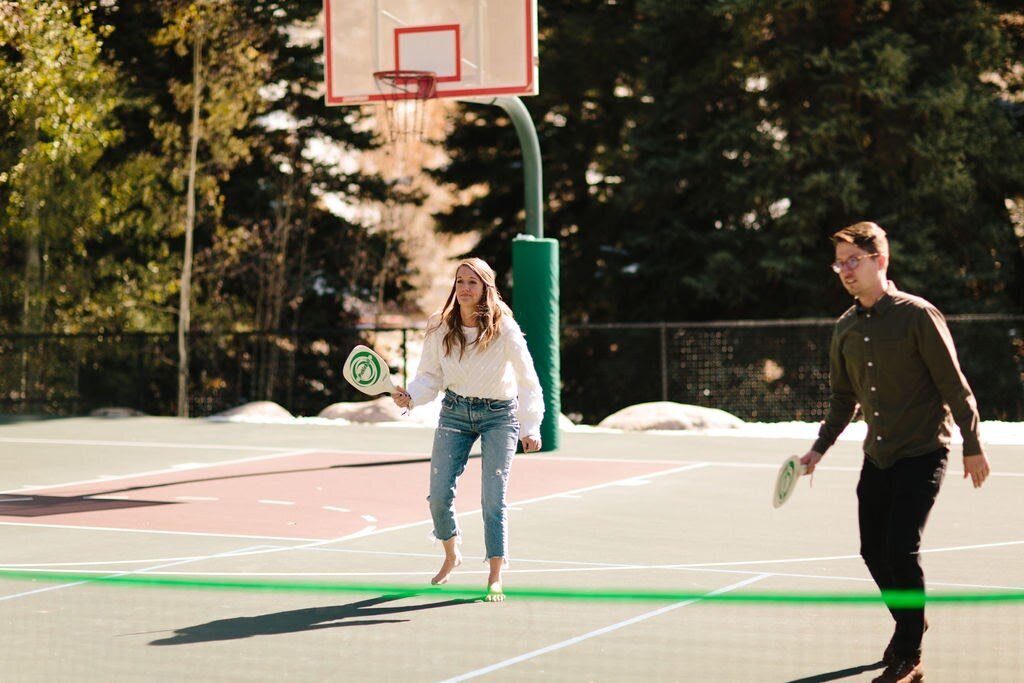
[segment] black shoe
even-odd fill
[[[924,677],[923,665],[920,656],[910,658],[900,659],[888,665],[881,675],[873,679],[872,683],[924,683]]]
[[[883,653],[882,662],[888,666],[892,664],[896,661],[897,657],[894,646],[895,634],[894,634]],[[924,619],[924,632],[927,632],[929,625],[927,618]]]

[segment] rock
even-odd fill
[[[285,419],[293,417],[290,412],[278,404],[270,401],[255,401],[237,406],[217,414],[213,417],[220,418],[262,418]]]
[[[353,422],[360,422],[367,423],[400,421],[403,416],[403,410],[396,405],[390,397],[385,396],[377,399],[367,401],[348,403],[335,403],[325,408],[319,413],[318,417],[330,419],[343,419]]]
[[[597,427],[630,431],[731,429],[741,427],[744,423],[740,418],[721,410],[671,402],[663,401],[638,404],[624,408],[603,419]]]
[[[135,409],[126,407],[101,407],[90,412],[89,417],[118,418],[145,416],[147,414]]]

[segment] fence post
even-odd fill
[[[661,370],[662,388],[662,401],[668,401],[668,381],[667,338],[667,328],[664,322],[659,325],[660,331]]]
[[[403,327],[402,330],[402,340],[401,344],[402,348],[403,372],[403,386],[408,386],[409,382],[407,348],[407,328]]]

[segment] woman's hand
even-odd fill
[[[412,404],[411,396],[407,393],[403,387],[398,387],[396,391],[391,394],[392,399],[399,407],[407,410],[411,408]]]
[[[541,439],[538,437],[523,436],[521,440],[523,446],[524,452],[528,453],[531,452],[539,451],[541,447]]]

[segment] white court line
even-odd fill
[[[180,448],[242,450],[274,451],[265,455],[246,458],[241,458],[203,463],[190,463],[178,464],[160,469],[114,476],[106,475],[91,479],[53,484],[31,484],[7,491],[0,491],[0,495],[7,493],[23,493],[41,489],[50,490],[95,483],[107,483],[114,481],[186,471],[193,472],[203,469],[207,469],[230,465],[251,463],[282,458],[293,457],[316,453],[341,456],[385,457],[389,459],[396,457],[422,457],[422,453],[413,454],[390,452],[347,451],[312,448],[290,449],[275,449],[267,447],[257,447],[209,446],[193,444],[181,444]],[[153,445],[140,442],[110,442],[111,445],[138,446]],[[72,445],[92,442],[81,442],[70,440],[64,440],[53,443],[64,443]],[[50,441],[39,439],[31,442],[50,443]]]
[[[237,538],[296,542],[304,545],[288,546],[276,549],[270,552],[312,549],[341,552],[360,552],[341,549],[322,548],[327,544],[365,537],[430,524],[433,520],[424,520],[383,528],[372,525],[350,535],[333,539],[323,539],[153,530],[25,523],[15,522],[0,522],[0,526],[14,526],[45,527],[84,530],[164,534],[224,538]],[[607,571],[621,569],[692,569],[837,560],[858,559],[859,555],[831,556],[725,562],[660,565],[598,565],[588,571]],[[637,477],[627,477],[623,479],[582,488],[515,502],[515,506],[567,497],[578,497],[582,493],[620,485],[624,482],[635,481]],[[719,465],[734,467],[767,467],[759,464],[725,463],[702,461],[642,476],[647,479]],[[1010,541],[997,543],[949,548],[923,549],[921,553],[931,553],[1021,545],[1024,541]],[[542,573],[577,570],[565,569],[527,570]],[[480,512],[479,508],[462,512],[459,516],[474,515]],[[516,559],[520,562],[555,562],[559,561]],[[55,565],[0,565],[9,567],[20,566],[59,566]],[[585,565],[589,563],[560,562],[564,564]],[[326,575],[344,576],[349,574],[339,573]],[[301,450],[290,455],[302,454]],[[248,552],[244,555],[260,554]]]
[[[265,578],[340,579],[344,578],[387,577],[421,577],[432,576],[436,571],[348,572],[167,572],[150,569],[141,571],[153,576],[165,576],[179,578],[240,578],[244,579]],[[875,584],[871,578],[866,576],[825,575],[784,572],[771,572],[738,570],[684,569],[689,572],[724,574],[740,576],[763,576],[767,578],[799,579],[825,582],[866,583],[873,588]],[[960,590],[1001,591],[1024,591],[1024,585],[978,584],[928,580],[928,586]],[[0,566],[0,580],[7,571],[26,571],[21,565]],[[111,574],[109,570],[83,569],[73,573],[103,575]],[[229,557],[259,554],[264,551],[254,549],[232,552]],[[504,572],[508,574],[529,574],[546,573],[550,570],[520,570]],[[67,569],[44,568],[36,570],[40,573],[67,574]],[[488,570],[459,571],[459,575],[484,575]],[[196,561],[216,559],[217,555],[183,559]],[[563,570],[579,572],[587,570]],[[28,571],[36,571],[29,567]]]
[[[0,522],[0,526],[16,526],[31,527],[35,529],[58,529],[129,533],[205,537],[231,539],[243,539],[277,541],[303,543],[325,541],[325,539],[298,537],[285,537],[245,534],[236,534],[205,532],[163,530],[130,528],[86,526],[59,524],[45,524],[22,522]]]
[[[131,529],[108,527],[92,527],[14,522],[0,522],[0,526],[19,526],[92,530],[97,531],[119,531],[137,533],[148,533],[182,535],[193,535],[207,537],[242,538],[289,541],[332,543],[432,524],[432,519],[428,518],[419,521],[382,528],[371,526],[344,537],[333,539],[292,538],[269,536],[226,534],[138,529]],[[535,498],[510,503],[510,507],[555,499],[565,495],[572,495],[617,486],[622,481],[632,480],[636,477],[625,477],[623,479]],[[645,475],[649,479],[705,467],[709,463],[696,463],[680,467]],[[459,516],[478,514],[481,510],[478,508],[459,513]]]
[[[77,481],[43,485],[29,485],[9,491],[9,493],[19,493],[42,489],[46,490],[59,489],[95,483],[109,483],[115,481],[173,473],[178,474],[182,473],[182,468],[178,465],[160,469],[114,476],[106,476]],[[209,469],[229,465],[250,463],[281,458],[293,457],[321,452],[315,449],[303,449],[291,451],[282,451],[260,456],[219,461],[196,467],[190,465],[187,470],[190,475],[201,469]]]
[[[669,605],[605,627],[499,662],[492,665],[462,674],[446,680],[442,683],[453,683],[467,680],[491,673],[542,655],[547,654],[626,627],[698,602],[700,599],[692,599]],[[754,583],[770,576],[761,574],[708,593],[709,597],[730,592]]]
[[[519,558],[517,562],[545,564],[559,564],[576,566],[541,569],[507,569],[508,574],[541,574],[619,571],[663,571],[667,570],[742,575],[769,575],[773,577],[816,580],[872,583],[869,578],[862,576],[827,575],[790,572],[770,572],[721,568],[718,563],[688,565],[628,564],[526,559]],[[183,575],[193,577],[239,577],[340,578],[430,576],[434,571],[312,572],[189,572]],[[299,546],[261,546],[232,552],[231,557],[249,556],[293,550],[401,557],[435,558],[437,554],[407,552],[360,550],[324,547],[324,541]],[[55,572],[68,571],[60,567],[107,566],[117,564],[200,561],[210,556],[193,556],[189,557],[99,562],[12,564],[0,565],[0,571],[37,570],[41,572]],[[1021,591],[1024,586],[995,585],[929,581],[929,585],[955,589],[1000,590]],[[1022,545],[1024,541],[933,549],[934,552],[962,551],[983,548]],[[794,563],[825,559],[824,558],[793,558],[784,561]],[[459,570],[461,575],[482,574],[487,570]],[[181,572],[153,572],[154,575],[183,576]],[[109,570],[83,570],[82,573],[107,574]],[[728,564],[755,564],[780,562],[775,560]],[[834,556],[827,559],[859,559],[852,556]]]
[[[258,499],[257,502],[263,504],[275,505],[284,506],[294,506],[296,503],[293,501],[287,501],[267,499]]]
[[[291,547],[272,547],[268,550],[266,546],[257,546],[252,549],[241,549],[215,554],[202,558],[171,562],[167,565],[114,574],[111,578],[143,573],[158,575],[156,571],[171,566],[175,566],[205,559],[216,559],[222,557],[229,557],[244,556],[256,554],[267,554],[275,552],[283,552],[289,550],[298,550],[312,548],[358,537],[364,534],[366,530],[349,535],[330,539],[317,540],[299,546]],[[85,584],[90,582],[85,581],[59,585],[43,589],[39,589],[20,594],[9,596],[0,596],[0,601],[31,595],[52,590],[57,590]],[[106,574],[107,572],[97,572]]]
[[[192,560],[188,559],[179,561],[174,561],[159,565],[149,568],[111,574],[108,572],[99,572],[97,573],[108,575],[108,578],[115,578],[145,573],[174,566],[179,566],[188,562],[206,559],[213,559],[232,555],[235,551],[228,551]],[[93,582],[89,580],[69,583],[62,583],[56,585],[4,596],[0,596],[0,602],[26,597],[42,593],[66,589],[91,583]]]
[[[269,451],[287,449],[287,447],[268,447],[216,444],[185,444],[174,442],[115,441],[103,440],[57,439],[30,438],[0,437],[0,443],[8,443],[42,445],[102,446],[107,447],[148,448],[157,448],[177,450],[210,450]]]
[[[619,480],[561,492],[529,499],[513,501],[510,505],[523,505],[555,499],[565,496],[573,496],[587,492],[621,485],[625,482],[637,480],[637,476],[630,476]],[[643,479],[651,479],[703,468],[711,463],[699,462],[643,475]],[[480,508],[459,514],[459,516],[480,513]]]
[[[143,564],[186,561],[203,559],[207,556],[183,556],[185,557],[140,559],[130,560],[120,560],[73,562],[35,563],[5,564],[0,565],[0,571],[11,570],[18,570],[39,568],[41,571],[46,568],[100,566],[131,564]]]

